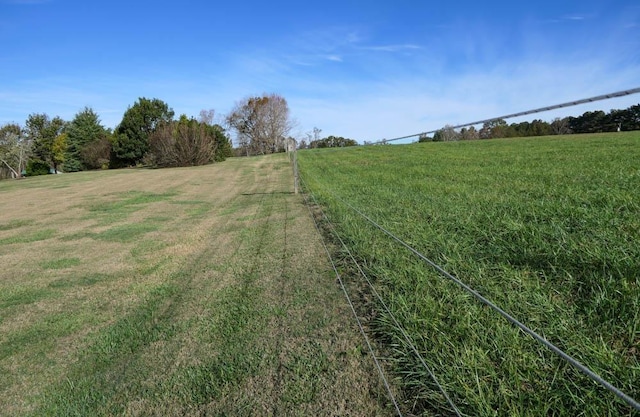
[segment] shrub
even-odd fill
[[[82,161],[87,169],[103,169],[109,165],[111,149],[111,143],[105,134],[97,139],[85,145],[85,146],[80,153]]]
[[[50,173],[50,168],[49,164],[41,160],[30,160],[28,163],[26,168],[27,176],[31,176],[46,175]]]
[[[183,118],[179,121],[164,124],[149,136],[150,154],[146,160],[148,162],[152,161],[160,167],[197,166],[213,162],[217,145],[215,136],[208,125],[197,122],[196,120]]]

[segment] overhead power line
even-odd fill
[[[452,129],[455,129],[482,124],[498,120],[508,119],[563,108],[570,107],[582,104],[610,99],[640,93],[640,87],[592,97],[544,107],[539,108],[506,115],[467,123],[451,126]],[[411,138],[438,132],[441,128],[433,130],[426,131],[390,139],[383,139],[373,143],[371,143],[372,145],[391,142],[399,140]]]

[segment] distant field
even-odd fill
[[[391,415],[369,358],[361,356],[361,341],[325,256],[311,219],[300,195],[292,195],[292,171],[284,154],[266,157],[235,159],[206,167],[158,170],[123,170],[59,175],[0,182],[0,415],[68,416],[145,415]]]
[[[610,134],[332,149],[299,152],[300,170],[308,191],[317,197],[337,231],[353,251],[454,402],[465,415],[574,416],[635,415],[629,407],[544,348],[387,237],[339,200],[348,202],[612,383],[635,399],[640,401],[640,132]],[[404,404],[416,414],[440,414],[449,408],[429,377],[380,306],[371,300],[368,310],[376,314],[378,342],[387,347],[407,397],[416,401]],[[344,268],[365,294],[366,289],[352,267],[345,264]]]

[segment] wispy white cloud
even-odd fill
[[[567,16],[563,17],[563,20],[576,21],[581,21],[586,19],[586,17],[585,16],[575,15],[570,15],[572,16]]]
[[[640,64],[621,64],[614,49],[601,56],[582,53],[560,59],[552,54],[540,54],[543,44],[517,60],[503,60],[491,66],[473,66],[452,74],[446,65],[407,65],[407,58],[400,54],[387,55],[374,69],[375,78],[370,77],[363,69],[373,66],[369,56],[353,56],[339,65],[331,65],[331,54],[321,56],[327,64],[323,67],[318,64],[296,68],[291,59],[281,58],[280,51],[240,54],[224,68],[208,76],[190,77],[184,74],[157,73],[141,78],[95,73],[85,78],[48,78],[12,86],[6,85],[0,91],[0,108],[0,124],[13,121],[23,123],[29,113],[44,112],[70,120],[85,104],[97,111],[106,127],[116,127],[125,111],[139,96],[156,97],[166,101],[178,114],[197,115],[201,109],[214,108],[220,117],[231,109],[235,102],[249,95],[270,92],[280,93],[288,100],[293,114],[300,122],[301,133],[316,126],[323,129],[323,133],[344,136],[362,141],[396,137],[438,128],[448,124],[458,124],[640,86]],[[640,101],[639,95],[533,116],[546,120],[598,109],[625,108]],[[341,70],[346,66],[350,67],[351,76],[326,74],[329,69]],[[426,63],[430,54],[425,53],[423,58]]]
[[[214,108],[219,117],[229,111],[235,102],[249,95],[270,92],[280,93],[288,100],[293,116],[299,120],[301,133],[317,126],[323,130],[323,134],[350,137],[361,141],[395,137],[530,109],[633,87],[640,87],[640,66],[635,49],[622,45],[621,40],[629,39],[629,31],[619,34],[609,30],[606,36],[597,35],[597,45],[590,41],[580,48],[558,48],[557,39],[540,30],[531,36],[525,31],[519,43],[492,36],[490,30],[471,30],[463,37],[459,26],[441,30],[440,37],[386,39],[362,27],[326,27],[301,33],[285,34],[280,38],[252,47],[230,48],[222,53],[223,58],[206,68],[189,74],[170,66],[164,71],[132,73],[128,70],[117,77],[94,70],[84,78],[44,79],[28,84],[9,84],[0,80],[0,104],[0,123],[7,121],[23,122],[29,112],[43,112],[69,119],[85,105],[93,106],[107,127],[115,127],[128,107],[140,96],[161,98],[179,113],[196,116],[201,109]],[[546,120],[596,109],[625,108],[640,101],[639,95],[535,116]],[[564,16],[588,19],[588,15],[575,14]],[[566,27],[578,28],[585,25],[573,24]],[[556,28],[561,25],[547,25],[545,29]]]
[[[357,49],[373,51],[392,52],[396,52],[406,50],[414,50],[421,49],[421,47],[417,45],[411,44],[403,44],[399,45],[390,45],[368,46],[361,46]]]
[[[616,71],[616,65],[598,61],[582,61],[571,63],[543,62],[530,59],[517,66],[506,64],[486,69],[469,72],[453,78],[421,78],[419,74],[385,81],[374,85],[357,85],[338,99],[326,99],[310,98],[313,94],[292,98],[292,107],[309,128],[315,126],[323,129],[323,133],[350,137],[361,141],[387,139],[439,128],[447,124],[460,124],[565,102],[639,86],[640,65]],[[631,96],[613,100],[592,103],[508,121],[514,122],[536,118],[547,120],[599,109],[624,108],[640,102],[640,96]],[[332,90],[332,84],[328,83],[324,87]],[[617,77],[610,77],[613,69]]]
[[[282,42],[286,45],[286,51],[283,55],[292,62],[303,65],[313,65],[326,60],[337,62],[343,62],[347,57],[360,56],[368,52],[389,52],[389,53],[421,50],[422,46],[412,43],[388,44],[381,44],[373,43],[369,36],[363,35],[364,31],[349,27],[328,27],[321,30],[311,30],[296,36],[292,39],[286,39]],[[271,53],[278,54],[278,50],[274,49]]]
[[[590,20],[594,18],[594,15],[591,14],[573,13],[552,18],[545,21],[547,23],[568,23],[573,22],[578,23],[586,20]]]

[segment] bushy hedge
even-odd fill
[[[50,173],[50,168],[49,164],[41,160],[30,160],[28,163],[26,168],[27,176],[31,176],[46,175]]]

